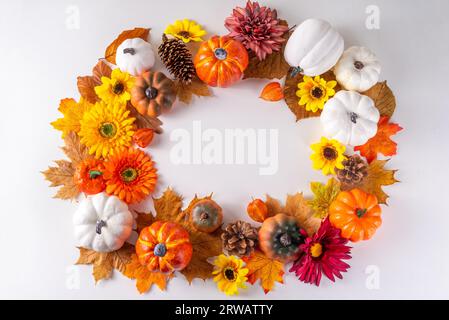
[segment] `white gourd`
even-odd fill
[[[377,134],[377,126],[380,116],[379,112],[371,98],[354,91],[349,91],[341,90],[332,98],[326,103],[320,117],[324,132],[327,137],[337,140],[344,144],[355,146],[363,145],[371,138]]]
[[[344,42],[343,38],[328,22],[317,19],[308,19],[298,26],[289,38],[284,51],[284,56],[287,63],[292,67],[296,68],[296,71],[308,76],[315,76],[323,74],[332,68],[336,64],[343,52],[344,48]]]
[[[116,63],[120,70],[127,72],[134,76],[139,76],[142,72],[147,71],[153,67],[155,63],[155,54],[150,43],[139,38],[131,38],[123,41],[117,49],[116,54]]]
[[[75,214],[73,219],[75,236],[78,246],[100,252],[111,252],[120,249],[131,234],[134,222],[133,216],[129,210],[127,205],[115,196],[109,196],[105,193],[101,193],[93,196],[89,196],[82,201]]]
[[[380,77],[381,67],[380,63],[374,53],[372,53],[369,49],[362,47],[351,47],[344,52],[341,58],[335,67],[334,71],[337,80],[345,89],[363,92],[368,90],[378,82]]]

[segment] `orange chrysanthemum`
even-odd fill
[[[140,202],[148,195],[153,192],[157,181],[157,171],[154,167],[154,163],[149,156],[139,149],[131,148],[111,156],[105,165],[105,172],[104,177],[106,181],[106,192],[110,195],[115,195],[128,204]]]

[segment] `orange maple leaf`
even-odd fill
[[[366,158],[369,163],[377,159],[378,152],[386,156],[391,156],[396,155],[397,151],[397,143],[391,140],[391,136],[404,129],[395,123],[389,123],[389,117],[384,116],[380,118],[378,125],[378,130],[376,135],[372,138],[367,141],[364,145],[355,147],[354,150],[356,151],[360,151],[360,154]]]
[[[274,288],[275,282],[283,283],[283,277],[284,273],[283,268],[284,267],[283,263],[277,260],[269,258],[259,250],[255,250],[249,257],[245,257],[241,258],[246,262],[246,266],[249,270],[247,277],[249,283],[253,284],[260,279],[261,286],[266,294]]]

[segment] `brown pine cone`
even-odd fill
[[[234,255],[240,257],[247,256],[251,254],[254,250],[258,240],[258,230],[249,223],[242,221],[236,221],[235,223],[231,223],[227,225],[224,231],[221,236],[223,243],[223,251],[229,255]]]
[[[340,182],[347,185],[351,186],[360,184],[366,177],[368,173],[368,165],[365,160],[358,155],[354,154],[342,162],[344,169],[336,169],[337,176]]]
[[[162,61],[168,69],[173,76],[181,81],[186,84],[190,83],[195,75],[196,75],[196,71],[193,62],[192,55],[183,41],[176,39],[169,39],[164,33],[162,43],[157,50]]]

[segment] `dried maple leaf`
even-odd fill
[[[266,195],[266,199],[265,204],[267,205],[268,213],[268,217],[271,217],[283,212],[283,206],[280,201],[268,195]]]
[[[60,118],[50,124],[57,130],[62,131],[62,138],[65,138],[69,132],[79,132],[80,128],[80,122],[84,114],[92,105],[82,99],[79,103],[74,100],[75,99],[67,98],[61,100],[58,110],[60,112],[63,114],[63,118]]]
[[[260,98],[266,101],[270,101],[272,102],[279,101],[283,99],[283,92],[281,86],[279,82],[269,82],[263,89],[260,95]]]
[[[389,123],[389,117],[381,117],[378,124],[378,130],[375,136],[367,141],[364,145],[355,147],[354,150],[356,151],[360,151],[360,154],[366,158],[369,163],[377,159],[378,152],[386,156],[391,156],[396,155],[397,149],[397,145],[390,137],[403,129],[397,124],[393,123]]]
[[[396,100],[394,95],[392,91],[388,86],[386,81],[378,83],[367,91],[362,94],[369,96],[374,102],[381,115],[382,116],[386,116],[391,118],[394,113],[396,106]]]
[[[190,104],[194,95],[197,96],[212,96],[211,92],[208,86],[203,82],[199,78],[195,77],[190,84],[185,84],[181,81],[176,81],[175,84],[177,92],[177,96],[180,101],[186,104]]]
[[[335,199],[339,193],[341,189],[339,182],[333,178],[328,180],[326,185],[319,182],[311,182],[311,189],[314,195],[314,199],[307,202],[314,211],[314,217],[322,219],[326,218],[328,214],[328,210],[331,204]]]
[[[380,204],[387,204],[387,200],[389,196],[383,191],[382,187],[385,186],[391,185],[399,181],[395,179],[396,170],[388,170],[384,168],[385,164],[390,160],[375,160],[369,165],[367,177],[358,185],[353,186],[349,186],[344,184],[340,185],[343,191],[349,190],[355,188],[359,188],[368,193],[376,195],[376,196]]]
[[[80,194],[79,190],[75,183],[73,178],[77,164],[85,158],[89,157],[87,148],[80,143],[78,135],[71,131],[64,139],[65,145],[62,149],[67,156],[72,161],[62,160],[55,160],[57,167],[50,167],[46,171],[42,172],[46,180],[51,181],[50,187],[61,187],[54,197],[56,198],[65,200],[74,199]]]
[[[75,265],[93,265],[93,276],[96,283],[101,280],[103,280],[111,278],[113,270],[115,269],[123,273],[127,265],[131,260],[131,256],[134,251],[134,247],[126,242],[121,249],[108,253],[100,253],[93,250],[83,248],[79,248],[80,255]]]
[[[284,87],[284,99],[287,104],[289,108],[296,117],[296,121],[312,117],[319,117],[321,113],[321,110],[316,111],[318,112],[307,111],[304,105],[299,105],[300,98],[295,94],[299,89],[297,85],[303,81],[304,76],[299,73],[292,77],[293,68],[291,68],[287,74]],[[335,74],[331,71],[329,71],[324,74],[320,76],[327,81],[336,81]],[[333,89],[337,92],[342,88],[338,85]]]
[[[116,65],[116,59],[115,61],[117,48],[122,44],[122,42],[128,39],[135,38],[140,38],[146,41],[148,41],[149,36],[151,29],[147,28],[136,28],[132,30],[126,30],[121,33],[107,48],[105,52],[105,59],[111,63]]]
[[[247,276],[250,283],[253,284],[258,280],[260,280],[260,283],[265,293],[266,294],[274,288],[275,282],[283,283],[283,277],[284,273],[283,268],[284,267],[283,263],[277,260],[269,258],[260,251],[256,250],[248,257],[243,257],[243,261],[244,260],[249,271]]]
[[[243,79],[254,78],[260,78],[271,79],[275,78],[280,79],[284,77],[287,73],[290,67],[284,58],[284,51],[287,41],[291,34],[290,32],[286,32],[283,37],[285,41],[280,51],[271,53],[265,59],[261,61],[256,55],[252,54],[249,60],[249,64],[244,73]],[[282,25],[288,25],[285,20],[281,20],[280,23]]]
[[[177,217],[181,214],[182,208],[182,197],[171,189],[172,188],[167,188],[163,193],[162,197],[158,198],[153,198],[154,206],[156,213],[156,220],[171,221],[176,222],[179,218]]]
[[[154,216],[150,213],[139,212],[134,210],[137,215],[136,220],[136,229],[137,233],[140,233],[145,227],[149,226],[154,222],[156,221]]]
[[[86,76],[78,77],[77,83],[79,92],[82,97],[91,103],[96,103],[99,99],[95,91],[95,87],[101,85],[101,77],[105,76],[110,78],[112,70],[105,62],[100,60],[97,65],[93,68],[92,72],[93,76]]]
[[[155,133],[161,134],[163,131],[161,127],[163,123],[162,122],[162,121],[157,118],[151,117],[147,115],[143,115],[138,112],[132,105],[131,103],[127,103],[127,108],[130,112],[129,116],[135,118],[136,120],[134,123],[138,129],[142,129],[146,128],[154,130]]]
[[[174,274],[165,274],[157,272],[152,272],[147,269],[147,267],[140,264],[139,260],[136,254],[132,253],[129,263],[127,263],[125,268],[122,273],[127,277],[131,279],[136,280],[136,287],[141,294],[142,294],[150,290],[153,284],[157,285],[161,291],[164,291],[166,288],[168,280],[172,278]]]

